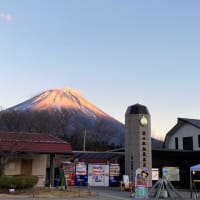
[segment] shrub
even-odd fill
[[[17,189],[24,189],[31,188],[35,185],[36,185],[38,181],[38,177],[36,176],[30,176],[19,175],[15,176],[0,176],[0,188],[5,188],[9,189],[9,188],[13,187]]]

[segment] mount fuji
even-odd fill
[[[36,113],[41,114],[42,112],[43,117],[39,116],[36,118],[41,119],[36,125],[43,123],[40,121],[45,117],[44,114],[48,116],[45,123],[50,122],[46,126],[50,127],[42,131],[50,132],[54,132],[58,136],[68,135],[66,138],[70,135],[76,134],[78,138],[82,137],[77,132],[82,132],[87,129],[87,140],[93,140],[97,139],[103,141],[103,143],[114,144],[118,146],[124,146],[124,126],[123,124],[104,112],[88,101],[81,95],[80,91],[74,89],[66,88],[62,88],[60,89],[53,89],[45,91],[19,104],[9,108],[4,111],[8,113],[12,112],[20,114],[27,113],[25,117],[23,117],[26,121],[34,117],[30,117]],[[33,131],[33,122],[31,122],[30,129]],[[20,125],[20,127],[26,127],[25,132],[27,129],[26,125]],[[30,120],[26,123],[30,125]],[[35,131],[41,132],[37,128]],[[52,123],[52,117],[55,120]]]

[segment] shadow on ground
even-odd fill
[[[0,197],[20,197],[18,198],[25,197],[29,197],[52,198],[61,198],[84,197],[95,196],[96,194],[95,192],[91,192],[88,188],[72,187],[69,187],[68,189],[62,190],[55,188],[35,188],[27,190],[15,190],[14,192],[10,192],[7,190],[0,190]]]

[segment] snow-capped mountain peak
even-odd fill
[[[38,95],[11,108],[10,109],[17,111],[39,111],[46,110],[50,111],[53,110],[57,110],[59,111],[63,109],[69,109],[73,110],[80,111],[85,114],[90,116],[91,117],[96,118],[96,114],[105,117],[110,117],[105,113],[89,102],[82,96],[80,91],[75,89],[67,88],[61,88],[59,89],[52,89],[45,91]]]

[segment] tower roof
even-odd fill
[[[142,105],[137,103],[137,104],[132,105],[127,108],[126,115],[129,114],[148,114],[149,116],[149,112],[146,106]]]

